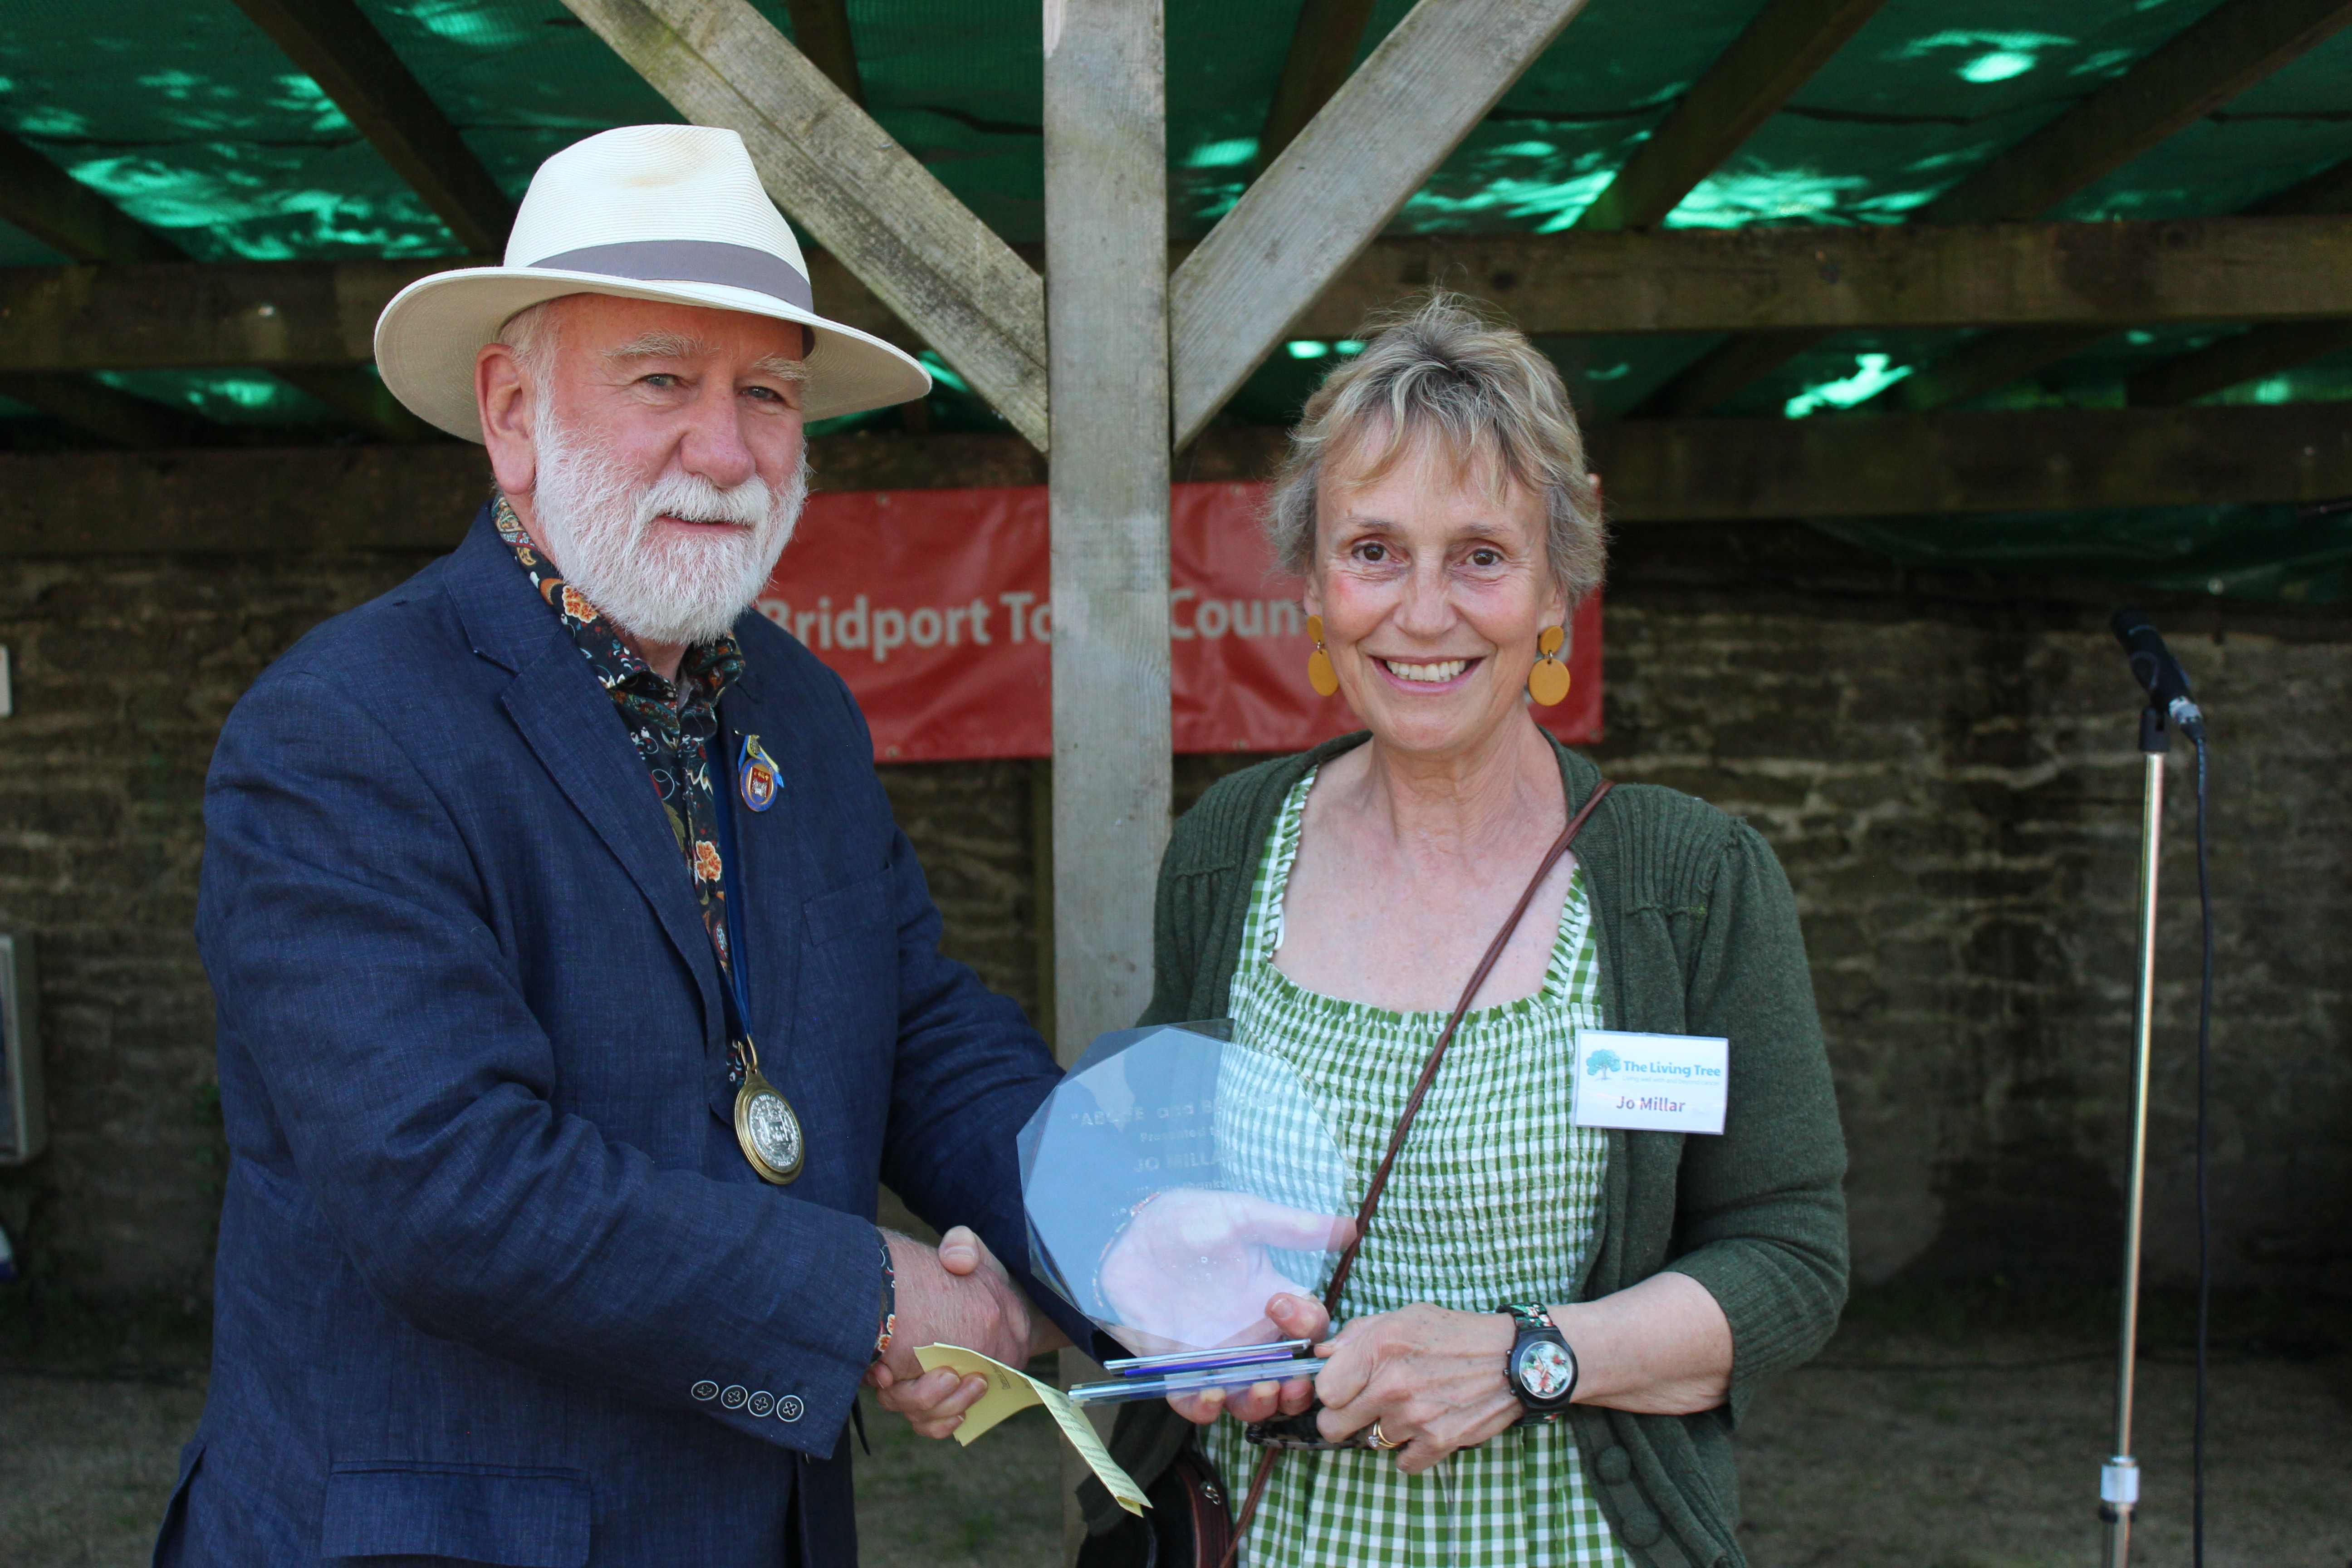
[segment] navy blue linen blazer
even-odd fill
[[[761,1067],[798,1108],[809,1142],[805,1173],[788,1189],[761,1184],[735,1145],[719,975],[667,820],[611,700],[482,513],[460,548],[395,591],[312,631],[256,682],[226,723],[209,777],[197,939],[217,997],[221,1096],[231,1154],[218,1243],[213,1384],[158,1545],[158,1562],[202,1564],[457,1560],[536,1568],[854,1563],[846,1423],[877,1330],[878,1180],[934,1224],[970,1223],[1028,1286],[1013,1135],[1058,1076],[1017,1008],[937,952],[940,921],[873,770],[867,730],[844,684],[788,635],[754,614],[737,626],[747,667],[719,709],[726,759],[753,732],[782,773],[772,810],[735,809],[739,864],[730,867]]]

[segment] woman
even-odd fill
[[[1272,1468],[1241,1552],[1249,1564],[1741,1563],[1730,1427],[1768,1377],[1811,1356],[1833,1329],[1846,1281],[1842,1142],[1791,895],[1772,854],[1754,831],[1686,795],[1640,784],[1613,791],[1541,886],[1454,1037],[1368,1229],[1318,1379],[1184,1405],[1235,1506],[1259,1464],[1244,1423],[1309,1408],[1324,1439],[1368,1438],[1381,1447],[1287,1452]],[[1603,540],[1577,427],[1557,374],[1528,341],[1441,295],[1378,334],[1310,399],[1272,497],[1270,525],[1283,563],[1304,574],[1328,670],[1368,731],[1225,778],[1178,825],[1161,868],[1152,1023],[1229,1016],[1238,1039],[1285,1058],[1318,1100],[1363,1188],[1456,996],[1547,851],[1601,783],[1593,764],[1551,742],[1528,712],[1530,686],[1558,700],[1560,668],[1537,670],[1601,575]],[[1728,1037],[1730,1100],[1721,1135],[1612,1131],[1570,1124],[1574,1037],[1587,1028]],[[1503,1303],[1546,1307],[1577,1369],[1566,1419],[1535,1422],[1504,1370],[1520,1327]],[[1148,1485],[1173,1447],[1166,1407],[1129,1406],[1117,1447]],[[1321,1304],[1285,1294],[1267,1310],[1285,1332],[1322,1337]],[[1106,1506],[1088,1510],[1106,1533],[1122,1517]]]

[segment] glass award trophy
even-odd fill
[[[1276,1291],[1318,1296],[1351,1236],[1354,1179],[1318,1106],[1286,1061],[1234,1041],[1225,1019],[1110,1032],[1098,1038],[1024,1128],[1018,1142],[1034,1274],[1136,1356],[1108,1364],[1118,1379],[1069,1391],[1081,1405],[1308,1374],[1318,1365],[1305,1341],[1278,1341],[1265,1307]]]

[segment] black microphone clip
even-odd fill
[[[2133,677],[2147,694],[2152,706],[2166,714],[2192,740],[2202,739],[2201,712],[2192,698],[2189,679],[2147,616],[2135,607],[2119,608],[2110,624],[2127,658]]]

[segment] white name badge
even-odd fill
[[[1719,1037],[1585,1030],[1576,1037],[1572,1119],[1576,1126],[1721,1134],[1727,1108],[1728,1041]]]

